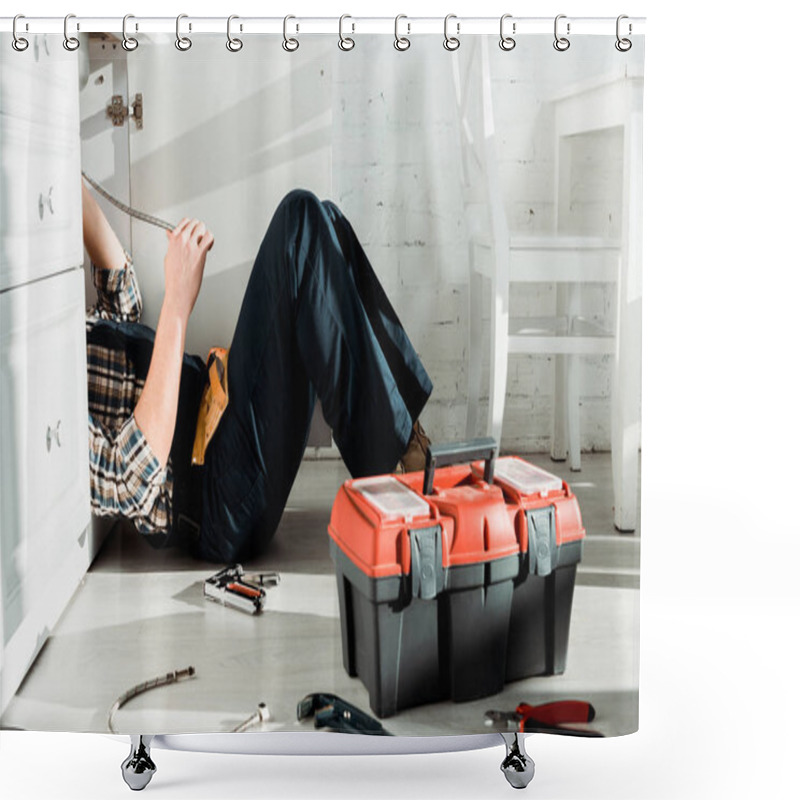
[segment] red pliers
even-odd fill
[[[535,706],[521,702],[514,711],[508,712],[492,710],[486,712],[485,716],[488,724],[494,725],[515,723],[519,732],[543,732],[577,736],[602,737],[601,733],[582,727],[571,727],[570,723],[586,724],[592,721],[596,714],[594,707],[586,701],[570,700],[561,700]]]

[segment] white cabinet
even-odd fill
[[[62,47],[62,40],[59,36],[35,34],[26,36],[31,44],[24,52],[15,52],[11,46],[11,37],[6,34],[0,37],[0,114],[75,132],[79,117],[79,109],[76,100],[78,73],[73,69],[77,54],[67,54]]]
[[[82,531],[89,518],[88,463],[86,404],[86,361],[83,278],[80,271],[72,269],[46,280],[0,293],[0,371],[3,403],[0,409],[0,440],[4,456],[14,467],[3,495],[4,516],[11,512],[5,501],[10,500],[16,517],[15,526],[31,552],[48,544],[49,531],[59,527]]]
[[[64,51],[57,36],[33,35],[27,51],[15,52],[7,35],[0,40],[0,214],[0,291],[82,264],[83,257],[81,228],[80,181],[80,138],[78,92],[78,63],[76,54]]]
[[[0,42],[0,714],[7,706],[87,570],[95,551],[90,526],[84,288],[80,187],[80,145],[77,58],[60,48],[60,37],[32,36],[28,51],[16,53],[5,35]]]
[[[88,468],[83,277],[80,270],[72,269],[47,279],[0,293],[0,437],[2,496],[0,507],[0,566],[2,570],[2,588],[4,655],[1,692],[4,703],[11,696],[66,605],[89,564],[86,529],[90,521]]]
[[[74,266],[82,263],[81,214],[79,140],[74,131],[62,130],[0,114],[0,172],[3,182],[3,198],[0,202],[0,291],[44,277],[69,265]]]

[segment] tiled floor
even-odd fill
[[[295,704],[311,691],[334,692],[366,710],[369,706],[367,691],[358,679],[348,677],[342,666],[338,606],[326,532],[332,499],[348,472],[336,461],[304,461],[280,528],[267,553],[249,568],[280,571],[281,585],[269,592],[266,612],[255,618],[203,600],[202,581],[215,569],[174,551],[156,552],[124,525],[115,526],[94,564],[3,717],[2,727],[43,730],[108,731],[108,713],[115,699],[139,682],[191,665],[197,670],[194,679],[151,691],[131,701],[115,714],[114,723],[118,732],[218,732],[232,729],[265,702],[273,719],[259,730],[307,730],[312,723],[296,721]],[[574,597],[567,668],[562,676],[532,678],[506,685],[501,694],[468,703],[441,702],[407,710],[384,721],[385,727],[394,734],[486,733],[482,715],[490,708],[510,709],[520,703],[571,697],[591,700],[598,712],[593,728],[607,735],[631,732],[637,728],[638,704],[639,534],[618,534],[612,524],[610,455],[586,454],[581,473],[571,475],[542,455],[530,460],[568,478],[579,500],[588,534]]]

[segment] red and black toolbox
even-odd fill
[[[349,480],[340,488],[333,506],[329,528],[331,554],[336,566],[344,666],[349,675],[361,678],[369,693],[371,709],[382,718],[403,709],[447,698],[462,702],[498,693],[508,680],[564,670],[576,566],[582,555],[584,532],[576,499],[563,481],[516,457],[496,458],[497,446],[492,438],[429,448],[425,471]]]

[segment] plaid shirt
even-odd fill
[[[136,375],[123,353],[87,342],[91,506],[94,512],[102,516],[122,516],[131,520],[139,532],[151,538],[154,543],[167,533],[171,522],[172,470],[170,462],[161,465],[132,414],[144,386],[144,378]],[[87,333],[98,319],[134,322],[140,321],[142,304],[140,292],[130,256],[126,253],[125,267],[106,270],[92,266],[92,278],[98,294],[98,303],[88,312]]]

